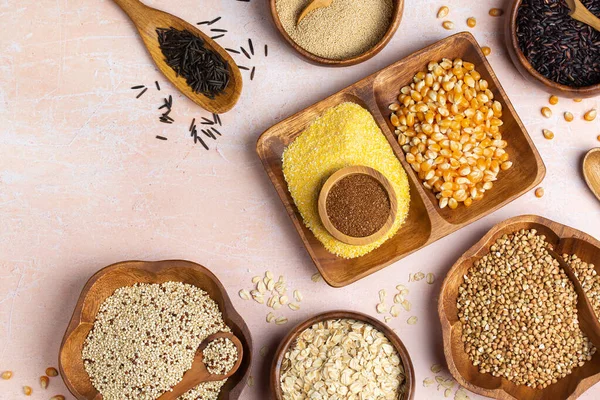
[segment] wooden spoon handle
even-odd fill
[[[574,0],[575,5],[575,9],[570,13],[571,17],[594,28],[595,29],[600,32],[600,19],[591,12],[578,0]]]
[[[547,249],[549,254],[558,261],[561,266],[573,284],[578,297],[577,302],[578,319],[581,329],[596,348],[600,346],[600,323],[590,302],[582,287],[580,282],[571,266],[557,253],[553,250]]]
[[[113,0],[130,18],[133,22],[137,24],[138,19],[145,14],[145,13],[150,8],[138,0]]]

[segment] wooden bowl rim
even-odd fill
[[[248,358],[248,365],[252,366],[252,338],[250,330],[244,320],[234,307],[228,294],[221,282],[212,272],[202,265],[191,261],[179,259],[153,261],[131,260],[114,263],[102,268],[93,274],[86,282],[78,298],[72,315],[62,340],[58,355],[58,364],[61,378],[67,388],[76,399],[85,399],[71,384],[63,367],[62,356],[65,344],[71,335],[80,325],[89,323],[82,320],[82,316],[88,295],[99,280],[105,275],[120,268],[127,268],[140,270],[153,273],[157,275],[164,271],[172,269],[186,269],[201,273],[213,281],[221,294],[224,305],[223,310],[220,310],[222,314],[233,322],[241,332],[243,340],[248,343],[248,351],[244,351],[243,358]],[[251,373],[251,366],[245,372],[238,383],[229,392],[232,400],[239,399],[246,385],[245,383]],[[102,399],[102,395],[98,393],[93,399]]]
[[[589,150],[585,155],[582,164],[582,170],[584,178],[585,181],[589,189],[595,197],[599,200],[600,200],[600,193],[598,193],[594,190],[591,189],[595,186],[593,186],[591,180],[590,180],[586,169],[585,168],[588,159],[591,159],[592,155],[592,154],[599,153],[600,156],[600,147],[596,147]]]
[[[280,378],[281,366],[285,353],[293,341],[297,339],[298,335],[306,329],[317,323],[328,320],[339,319],[352,319],[370,324],[385,335],[392,344],[399,355],[405,370],[406,384],[406,397],[402,400],[413,400],[415,395],[416,385],[414,367],[409,353],[401,339],[392,329],[382,322],[371,316],[360,312],[344,310],[333,310],[318,314],[298,324],[288,332],[277,348],[271,367],[270,377],[271,393],[276,400],[283,400],[280,385]],[[397,341],[397,345],[392,342],[391,338]]]
[[[513,0],[507,20],[509,36],[509,40],[507,40],[507,46],[511,46],[519,63],[521,64],[522,68],[528,72],[532,78],[552,90],[561,92],[575,98],[579,96],[588,98],[600,94],[600,83],[593,85],[578,88],[565,85],[558,83],[547,78],[537,71],[526,58],[519,45],[516,33],[516,21],[522,0]]]
[[[555,230],[551,225],[567,228],[577,232],[577,238],[600,248],[600,242],[593,237],[583,232],[543,217],[535,215],[530,214],[513,217],[496,224],[479,240],[461,256],[457,260],[448,271],[442,285],[438,301],[438,313],[442,328],[443,343],[444,355],[450,372],[457,382],[468,390],[477,394],[488,397],[498,399],[517,399],[508,393],[501,387],[494,389],[486,389],[473,384],[465,379],[456,367],[452,353],[452,327],[444,306],[444,300],[447,296],[447,292],[451,278],[456,274],[455,270],[459,268],[466,260],[473,258],[485,245],[490,239],[500,231],[509,226],[521,223],[532,223],[544,226],[554,233],[559,238],[559,242],[570,237],[558,235]],[[599,374],[580,380],[567,400],[573,400],[579,396],[572,397],[581,384]],[[569,375],[567,377],[561,379],[569,379]],[[499,378],[505,381],[506,378]]]
[[[404,0],[394,0],[394,8],[392,18],[385,34],[373,47],[361,54],[356,56],[344,59],[331,59],[315,55],[306,50],[296,43],[289,35],[284,28],[279,17],[276,7],[277,0],[269,0],[272,19],[275,26],[279,32],[290,46],[306,59],[310,62],[332,67],[339,67],[355,65],[368,60],[378,54],[390,41],[399,27],[402,20],[404,8]]]
[[[318,213],[326,230],[336,239],[351,245],[365,245],[373,243],[389,232],[394,223],[397,212],[397,197],[395,191],[390,182],[382,173],[371,167],[356,165],[352,165],[338,170],[329,177],[322,186],[319,196],[318,203]],[[384,189],[388,197],[390,204],[389,216],[381,228],[376,232],[371,235],[364,237],[351,237],[338,230],[331,221],[327,212],[326,205],[326,201],[330,191],[336,183],[349,176],[357,174],[360,174],[369,176],[377,180]]]

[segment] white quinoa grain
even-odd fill
[[[93,328],[86,339],[82,352],[84,367],[94,386],[103,396],[104,400],[121,400],[125,399],[154,400],[177,384],[187,370],[191,367],[194,356],[200,343],[211,334],[230,331],[223,320],[217,304],[202,290],[194,286],[177,282],[167,282],[162,284],[137,284],[133,286],[119,288],[101,304]],[[210,391],[223,383],[219,382],[204,388]]]

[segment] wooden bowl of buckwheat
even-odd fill
[[[327,398],[333,390],[343,399],[360,392],[362,398],[392,398],[400,400],[413,400],[415,393],[415,382],[414,369],[408,352],[399,338],[390,328],[381,322],[365,314],[348,311],[331,311],[313,317],[293,328],[278,347],[273,363],[270,376],[272,393],[276,400],[284,400],[300,398],[315,398],[320,395]],[[305,366],[310,357],[311,373],[307,373]],[[362,363],[361,358],[368,358],[372,362]],[[328,369],[326,374],[314,372],[321,372],[324,368]]]
[[[557,261],[546,250],[553,249],[574,269],[597,315],[600,316],[600,241],[582,232],[539,216],[526,215],[509,219],[495,226],[454,264],[443,283],[438,308],[442,326],[445,355],[449,370],[461,386],[480,395],[503,400],[574,400],[600,380],[600,355],[580,329],[577,313],[577,295],[572,283]]]

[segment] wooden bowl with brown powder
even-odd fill
[[[302,10],[309,4],[310,0],[270,0],[271,14],[276,27],[286,41],[301,55],[310,62],[328,66],[348,66],[361,63],[375,56],[387,45],[399,27],[402,18],[404,7],[404,0],[363,0],[356,2],[349,0],[335,0],[331,6],[315,10],[306,16],[299,26],[295,23]]]
[[[397,200],[395,192],[391,184],[384,175],[372,168],[361,166],[350,166],[339,170],[330,176],[322,187],[319,197],[318,204],[319,215],[324,226],[331,235],[342,242],[353,245],[365,245],[375,242],[389,231],[394,223],[394,217],[397,213]]]

